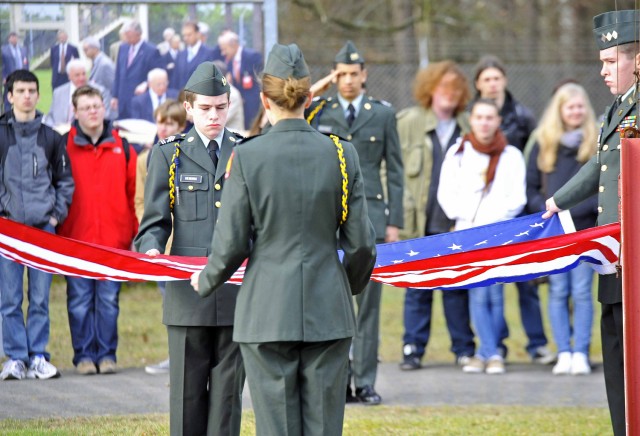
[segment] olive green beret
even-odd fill
[[[364,59],[355,46],[352,41],[349,40],[341,49],[336,56],[334,60],[335,63],[350,64],[364,64]]]
[[[226,78],[214,64],[213,62],[203,62],[198,66],[189,79],[184,87],[185,91],[189,91],[199,95],[212,96],[218,96],[230,92],[230,86]]]
[[[611,11],[595,16],[593,20],[594,24],[594,34],[599,50],[607,49],[611,47],[634,42],[639,41],[640,19],[640,10],[621,10],[619,11]]]
[[[285,80],[289,78],[299,79],[310,76],[308,67],[306,63],[302,52],[299,47],[295,44],[284,45],[280,44],[275,44],[269,53],[263,73],[269,75],[277,77]]]

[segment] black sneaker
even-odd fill
[[[400,369],[405,371],[412,370],[416,370],[421,368],[421,356],[417,354],[417,347],[412,344],[406,344],[403,348],[403,360],[400,364]]]
[[[365,405],[376,405],[380,404],[382,400],[380,396],[379,396],[371,385],[367,385],[361,388],[356,388],[356,396],[357,400]]]

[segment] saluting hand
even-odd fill
[[[199,284],[198,286],[199,276],[201,271],[196,271],[198,272],[194,272],[191,276],[191,281],[190,283],[192,287],[193,287],[195,292],[199,292],[198,291]]]

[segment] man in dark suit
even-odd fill
[[[67,83],[69,79],[66,72],[66,65],[70,60],[79,58],[79,53],[77,47],[68,43],[68,36],[65,30],[59,30],[57,34],[58,43],[51,47],[50,52],[50,58],[52,73],[52,90],[63,84]]]
[[[206,61],[213,61],[213,53],[211,48],[202,43],[198,23],[194,22],[186,22],[182,28],[182,38],[185,45],[185,48],[179,52],[175,62],[175,68],[174,79],[170,86],[175,89],[182,89],[199,64]]]
[[[240,91],[243,101],[245,128],[248,129],[256,116],[260,107],[258,75],[262,72],[263,66],[263,58],[261,54],[256,51],[241,45],[237,34],[231,31],[227,31],[222,33],[218,39],[218,44],[227,64],[228,71],[231,72],[232,80],[232,84]]]
[[[139,22],[132,20],[123,25],[125,41],[120,47],[116,64],[116,72],[112,95],[111,108],[118,111],[118,119],[131,118],[131,99],[146,90],[146,80],[148,72],[154,68],[161,66],[161,57],[156,47],[141,39],[142,30]]]
[[[195,256],[207,256],[210,252],[210,244],[218,216],[226,166],[238,136],[225,128],[229,102],[229,84],[211,62],[201,63],[185,86],[185,110],[193,117],[194,127],[188,132],[153,145],[145,188],[145,208],[139,231],[134,243],[137,250],[152,256],[163,253],[169,236],[173,232],[172,255]],[[177,435],[239,435],[242,409],[241,397],[244,380],[244,369],[238,345],[232,341],[234,312],[238,286],[222,285],[211,298],[201,299],[191,288],[187,280],[167,282],[163,311],[163,321],[168,330],[170,363],[170,433]]]
[[[29,62],[25,48],[19,45],[18,36],[16,32],[10,32],[6,43],[1,47],[2,65],[2,80],[3,88],[8,76],[14,71],[20,69],[29,70]],[[7,92],[5,88],[3,91],[3,99],[5,111],[10,107],[7,97]]]
[[[164,102],[167,98],[172,99],[177,99],[178,95],[178,90],[168,88],[169,82],[167,72],[161,68],[157,68],[150,71],[147,77],[148,91],[136,96],[132,100],[132,118],[143,119],[154,123],[155,121],[153,114],[157,107]]]
[[[376,100],[364,93],[364,86],[367,76],[363,57],[349,40],[335,58],[336,83],[339,93],[323,101],[323,108],[314,122],[320,132],[335,134],[352,142],[358,153],[362,170],[370,220],[374,225],[378,243],[399,241],[398,231],[403,225],[403,167],[394,109],[387,103]],[[357,331],[353,341],[353,357],[352,368],[355,391],[355,398],[351,393],[351,387],[347,386],[347,401],[359,401],[367,405],[380,404],[381,398],[374,389],[377,367],[379,333],[379,316],[382,288],[380,283],[370,282],[365,291],[356,297],[357,310]],[[387,197],[385,201],[380,171],[383,160],[386,165],[386,187]]]
[[[616,99],[612,105],[606,109],[600,133],[597,154],[581,168],[579,172],[546,201],[547,212],[542,218],[547,218],[562,209],[568,209],[594,194],[598,194],[598,215],[597,225],[619,222],[619,199],[618,183],[620,171],[620,126],[639,128],[636,116],[637,101],[635,72],[640,68],[640,53],[638,49],[640,22],[640,10],[623,10],[605,13],[594,17],[594,35],[600,52],[601,72],[605,82]],[[626,435],[624,376],[622,283],[622,276],[613,274],[600,276],[598,291],[598,299],[602,305],[601,326],[603,365],[608,402],[615,436]],[[637,405],[630,405],[630,412],[637,411]]]
[[[174,86],[177,82],[176,81],[177,78],[176,73],[176,63],[178,54],[182,49],[183,46],[180,35],[176,34],[170,39],[169,43],[170,45],[168,50],[162,57],[161,62],[161,66],[167,71],[169,79],[169,84],[175,89],[182,89]]]

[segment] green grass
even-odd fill
[[[36,107],[41,113],[47,114],[50,108],[51,103],[52,99],[52,92],[51,85],[52,73],[50,69],[41,69],[33,71],[38,78],[39,84],[40,98],[38,103]]]
[[[399,407],[380,406],[376,407],[347,407],[345,414],[344,431],[345,435],[488,435],[609,435],[608,413],[605,409],[583,408],[558,408],[485,405],[487,406]],[[168,434],[168,416],[163,414],[115,416],[64,419],[58,418],[30,420],[0,420],[0,433],[7,435],[121,435],[147,435]],[[241,435],[253,435],[255,430],[253,411],[244,411],[242,419]]]

